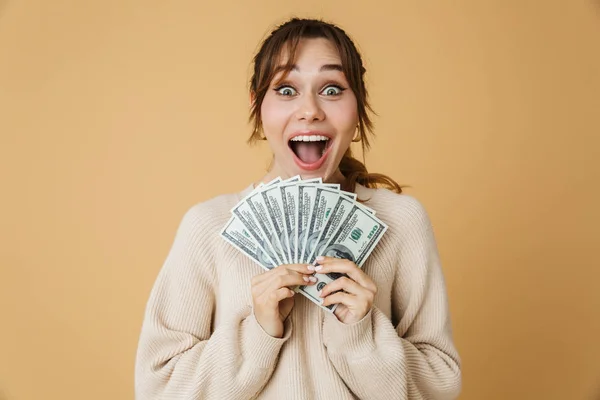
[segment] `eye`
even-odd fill
[[[295,96],[297,93],[295,89],[293,87],[289,86],[281,86],[274,89],[279,95],[287,97]]]
[[[345,89],[344,89],[337,85],[329,85],[323,89],[322,93],[327,96],[336,96],[341,94]]]

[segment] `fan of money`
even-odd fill
[[[323,183],[321,178],[306,180],[301,180],[299,176],[285,180],[277,178],[266,184],[261,184],[243,199],[231,210],[232,216],[219,235],[264,269],[269,270],[281,264],[303,263],[312,264],[319,255],[348,259],[361,268],[387,229],[387,225],[375,216],[375,211],[358,202],[356,194],[340,190],[340,185]],[[325,285],[342,276],[333,274],[314,274],[318,280],[315,285],[300,286],[294,290],[320,306],[318,291]],[[335,311],[336,305],[331,305],[324,308],[331,312]]]

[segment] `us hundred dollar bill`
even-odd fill
[[[315,203],[312,209],[310,220],[307,232],[305,242],[303,245],[304,250],[302,259],[308,263],[310,262],[328,219],[332,214],[332,212],[340,197],[340,190],[325,188],[327,187],[318,187],[316,193]]]
[[[286,184],[288,183],[283,183],[278,186],[279,192],[279,197],[281,198],[283,211],[283,217],[285,228],[285,234],[287,241],[288,255],[288,259],[291,263],[295,263],[297,259],[296,252],[297,244],[296,237],[297,209],[298,203],[298,184],[296,183]],[[308,180],[302,182],[311,183],[321,183],[321,178],[316,179]]]
[[[298,210],[296,239],[297,247],[297,263],[302,263],[306,261],[303,259],[304,251],[304,245],[306,241],[306,236],[308,232],[308,228],[312,210],[316,197],[317,186],[315,185],[302,183],[298,185],[299,190],[298,203]]]
[[[257,222],[260,230],[262,234],[267,240],[275,253],[275,257],[278,263],[281,264],[287,263],[287,259],[284,253],[283,247],[277,234],[269,213],[266,202],[262,195],[264,191],[270,189],[267,187],[249,196],[246,201],[252,211],[253,215]]]
[[[271,244],[271,240],[262,231],[253,210],[246,200],[270,185],[259,185],[256,189],[238,203],[231,211],[241,222],[245,226],[247,231],[254,239],[257,243],[277,265],[282,264]]]
[[[228,222],[222,230],[220,234],[224,239],[264,269],[269,270],[276,266],[275,262],[274,262],[262,246],[252,237],[238,217],[234,215],[230,218]]]
[[[355,201],[356,201],[357,197],[357,194],[350,192],[348,192],[340,190],[340,195],[347,197]]]
[[[313,259],[309,261],[313,262],[315,257],[318,255],[322,255],[325,248],[328,243],[340,226],[340,225],[348,216],[352,209],[352,207],[355,203],[350,197],[340,196],[330,216],[326,222],[321,235],[315,246],[315,250],[313,253]]]
[[[386,224],[380,220],[359,203],[354,203],[351,207],[346,218],[339,226],[337,230],[329,239],[320,255],[352,260],[360,269],[388,228]],[[309,299],[317,304],[320,304],[320,298],[318,293],[325,285],[342,276],[342,274],[336,273],[330,273],[326,274],[315,274],[317,281],[315,285],[305,286],[300,286],[298,290]],[[337,308],[337,304],[324,307],[332,312]]]
[[[274,231],[273,233],[277,236],[283,252],[283,257],[287,263],[292,263],[289,235],[285,220],[287,211],[285,207],[288,204],[284,204],[284,198],[282,195],[282,186],[287,184],[296,182],[300,180],[299,176],[297,176],[284,181],[279,185],[274,185],[267,188],[260,192],[267,209],[269,218]]]

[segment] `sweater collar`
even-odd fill
[[[368,200],[373,194],[373,189],[366,188],[366,187],[356,182],[355,191],[359,199],[364,200]],[[246,188],[239,192],[240,198],[242,199],[249,195],[254,189],[254,183],[250,183]]]

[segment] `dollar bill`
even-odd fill
[[[340,190],[340,185],[338,184],[331,184],[325,183],[327,184],[322,184],[321,186],[333,189]]]
[[[276,177],[271,181],[266,184],[263,184],[266,186],[270,186],[278,184],[283,181],[282,180],[281,177]],[[263,185],[262,182],[260,185]]]
[[[292,263],[293,259],[291,255],[289,235],[285,220],[286,210],[284,202],[284,198],[282,195],[282,188],[291,183],[293,184],[301,179],[297,176],[284,181],[280,184],[268,187],[260,192],[267,209],[269,218],[274,231],[273,234],[277,236],[280,245],[283,253],[283,257],[287,263]]]
[[[285,229],[288,243],[289,259],[296,263],[296,237],[295,233],[296,229],[297,207],[298,193],[298,186],[294,184],[292,185],[283,185],[279,186],[280,194],[284,211],[284,219]]]
[[[254,193],[247,197],[245,201],[250,208],[255,218],[262,236],[269,242],[270,247],[274,252],[275,258],[279,265],[287,263],[287,259],[284,253],[282,245],[273,225],[269,212],[267,208],[267,203],[261,194],[270,188],[267,187]]]
[[[284,180],[279,184],[286,184],[296,182],[300,182],[301,180],[301,176],[299,175],[297,175],[290,178]]]
[[[277,256],[275,250],[272,246],[271,241],[263,232],[258,222],[258,216],[256,216],[254,211],[246,200],[252,196],[254,196],[269,185],[258,185],[258,187],[238,203],[231,211],[241,222],[245,227],[247,231],[255,240],[260,247],[265,250],[270,258],[278,264],[276,265],[282,264],[281,260]]]
[[[297,227],[296,232],[297,254],[297,263],[302,263],[306,261],[303,259],[304,251],[304,245],[308,231],[309,220],[316,197],[317,185],[311,184],[305,184],[303,183],[298,185],[299,190],[298,199]]]
[[[333,236],[323,252],[323,255],[338,258],[351,259],[360,269],[388,228],[386,224],[374,215],[365,207],[360,204],[354,204],[350,213],[342,225]]]
[[[348,197],[340,196],[338,199],[336,204],[322,231],[321,236],[315,246],[314,256],[323,255],[323,251],[333,235],[337,231],[341,224],[348,216],[355,202]]]
[[[266,270],[270,270],[276,266],[275,262],[271,258],[262,246],[252,237],[238,217],[233,215],[220,233],[223,238],[232,245],[260,266]]]
[[[291,262],[296,263],[298,262],[297,245],[297,226],[299,189],[298,184],[294,183],[295,184],[283,184],[279,186],[284,210],[284,220],[288,242],[289,254]],[[322,182],[321,178],[316,178],[314,179],[302,181],[304,183],[318,184]]]
[[[345,219],[339,226],[337,230],[325,245],[321,255],[351,260],[360,268],[364,263],[388,228],[386,224],[384,223],[358,203],[354,203],[351,207]],[[315,274],[317,281],[316,285],[304,286],[300,286],[298,291],[317,304],[320,304],[320,298],[317,293],[326,285],[343,275],[339,273],[329,273],[327,274]],[[337,308],[336,304],[324,307],[332,312]]]
[[[346,197],[350,198],[354,201],[358,200],[357,199],[357,194],[355,193],[343,191],[340,191],[342,195],[346,196]],[[376,214],[376,211],[368,207],[363,205],[366,211],[374,215]]]
[[[340,195],[345,196],[352,199],[354,201],[356,201],[357,197],[357,194],[350,192],[340,190]]]
[[[312,258],[327,221],[332,214],[332,212],[340,197],[340,191],[335,189],[330,189],[326,187],[318,187],[316,193],[316,199],[311,214],[305,242],[303,246],[304,249],[302,259],[308,263],[312,262],[311,258]]]

